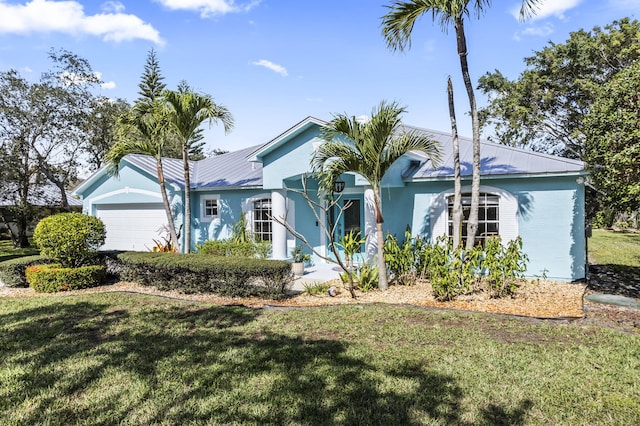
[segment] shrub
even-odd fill
[[[46,264],[51,263],[51,260],[41,255],[34,255],[30,256],[25,256],[0,262],[0,282],[4,283],[5,286],[10,287],[28,287],[25,271],[28,266]]]
[[[269,257],[271,252],[271,244],[267,242],[239,241],[229,240],[208,240],[195,246],[198,253],[203,254],[217,256],[255,257],[262,259],[265,259]]]
[[[331,286],[332,285],[326,282],[323,283],[319,282],[315,282],[317,283],[313,283],[307,284],[308,283],[303,283],[304,288],[304,292],[310,295],[314,295],[325,294]]]
[[[522,241],[520,237],[503,246],[500,237],[493,237],[486,240],[485,247],[478,245],[470,250],[459,247],[454,249],[451,242],[447,239],[438,239],[434,245],[424,245],[419,254],[419,266],[431,283],[435,299],[440,300],[451,300],[458,296],[469,292],[484,286],[491,297],[501,297],[513,295],[518,288],[518,279],[523,278],[528,258],[522,251]]]
[[[102,265],[94,265],[71,268],[60,267],[59,265],[33,265],[26,268],[26,277],[30,287],[34,288],[38,292],[45,292],[49,293],[53,292],[79,289],[93,287],[100,285],[105,277],[106,267]]]
[[[41,254],[52,259],[65,267],[75,267],[90,264],[100,246],[104,243],[106,234],[104,225],[100,219],[79,213],[61,213],[42,219],[35,228],[33,240],[41,248]]]
[[[113,251],[99,251],[96,255],[95,259],[95,263],[99,265],[104,265],[106,268],[106,275],[105,280],[115,282],[120,281],[123,265],[121,261],[118,257],[118,254],[123,253],[122,251],[111,250]]]
[[[357,281],[358,287],[361,291],[366,292],[377,289],[379,281],[379,271],[377,265],[366,263],[360,267],[356,270],[355,274],[355,278]]]
[[[388,234],[385,240],[384,246],[385,260],[387,264],[388,271],[392,274],[391,282],[403,285],[410,285],[414,283],[417,277],[417,273],[418,257],[421,249],[424,244],[423,240],[419,237],[412,238],[409,227],[405,232],[405,239],[401,246],[394,235]]]
[[[451,300],[460,295],[469,293],[475,286],[479,280],[478,272],[479,268],[479,262],[482,252],[481,246],[476,246],[470,250],[466,250],[461,246],[454,249],[451,243],[448,243],[443,250],[435,250],[431,255],[431,259],[430,280],[435,298],[438,300]]]
[[[506,247],[502,245],[500,238],[491,238],[487,240],[485,248],[485,257],[482,265],[486,275],[485,281],[492,297],[499,297],[510,296],[514,294],[518,288],[518,279],[523,278],[528,258],[522,251],[522,240],[519,236],[516,240],[509,241]]]
[[[185,293],[210,292],[231,296],[263,295],[277,299],[285,295],[291,283],[291,263],[284,261],[269,260],[241,257],[224,257],[196,254],[177,254],[126,252],[117,256],[123,263],[122,279],[137,282],[143,285],[154,286],[162,290],[177,290]]]

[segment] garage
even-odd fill
[[[153,203],[151,204],[112,204],[96,206],[96,216],[102,220],[106,229],[106,241],[100,250],[150,251],[155,244],[153,240],[162,240],[164,234],[163,228],[167,222],[166,215],[162,203]]]

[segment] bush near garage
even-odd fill
[[[52,259],[63,266],[70,268],[93,264],[98,248],[104,244],[106,236],[105,226],[100,219],[80,213],[60,213],[43,219],[39,222],[34,231],[33,240],[41,250],[41,254]]]
[[[97,254],[98,248],[104,244],[106,233],[104,225],[100,219],[80,213],[61,213],[44,218],[39,222],[34,231],[33,240],[40,249],[42,255],[52,260],[56,265],[39,265],[26,267],[25,273],[28,284],[38,292],[53,292],[93,287],[101,284],[105,277],[107,269],[105,265],[94,265],[98,261]]]
[[[53,261],[41,255],[32,255],[30,256],[24,256],[0,262],[0,280],[6,287],[29,287],[25,274],[27,267],[34,265],[50,264]]]
[[[128,281],[135,281],[142,285],[153,286],[161,290],[175,290],[185,293],[214,293],[231,297],[262,296],[276,299],[284,297],[292,282],[291,263],[284,261],[237,257],[225,257],[197,254],[178,254],[143,252],[126,252],[118,255],[123,267],[121,278]]]
[[[74,290],[93,287],[100,285],[105,278],[106,268],[104,265],[92,265],[73,268],[66,268],[56,264],[49,265],[33,265],[27,267],[25,273],[27,281],[32,288],[39,292],[45,292],[49,293],[61,291]]]

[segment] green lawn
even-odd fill
[[[622,232],[616,232],[599,229],[593,230],[592,237],[588,240],[589,256],[591,262],[603,265],[615,265],[635,267],[640,267],[640,233]]]
[[[13,243],[9,240],[0,240],[0,261],[8,260],[14,258],[22,256],[29,255],[38,254],[39,252],[38,248],[33,247],[22,249],[18,249],[14,248]]]
[[[136,295],[115,293],[52,298],[0,299],[0,420],[1,425],[65,424],[293,424],[640,424],[640,335],[625,334],[604,328],[583,328],[575,324],[534,321],[501,316],[403,307],[376,306],[257,311],[239,307],[222,307]]]

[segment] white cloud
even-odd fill
[[[98,71],[94,72],[94,74],[95,78],[100,81],[100,87],[103,89],[108,90],[113,89],[116,87],[116,83],[112,81],[106,82],[102,81],[102,73]]]
[[[534,13],[529,20],[533,21],[546,18],[552,16],[554,16],[560,19],[564,19],[564,12],[577,6],[583,0],[544,0],[543,2],[534,8]],[[511,9],[512,14],[516,19],[520,19],[520,13],[521,3]]]
[[[256,61],[251,63],[254,65],[261,66],[271,70],[285,77],[289,74],[288,73],[285,67],[281,66],[282,65],[275,64],[270,61],[262,59],[263,60]]]
[[[27,73],[32,73],[33,71],[33,69],[28,66],[26,66],[22,68],[23,71]]]
[[[222,15],[235,12],[247,11],[258,5],[261,0],[252,0],[246,3],[237,6],[234,0],[155,0],[155,1],[172,10],[183,10],[199,12],[201,17],[205,18],[217,15]]]
[[[31,0],[23,4],[7,4],[4,0],[0,0],[0,33],[30,34],[36,32],[46,33],[57,32],[74,35],[88,34],[102,37],[103,40],[117,42],[138,39],[150,40],[157,44],[164,44],[157,30],[134,15],[121,13],[124,9],[121,3],[112,1],[104,4],[103,9],[112,11],[89,16],[85,15],[82,5],[76,1]]]
[[[121,2],[117,1],[108,1],[104,3],[103,3],[101,7],[102,10],[108,13],[122,13],[125,9],[125,7]]]
[[[544,37],[548,36],[554,32],[554,27],[552,23],[545,23],[544,25],[538,26],[530,26],[521,31],[514,34],[514,39],[521,40],[521,36],[525,36]]]

